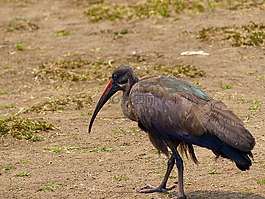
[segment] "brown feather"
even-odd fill
[[[160,152],[161,152],[167,156],[168,158],[169,156],[169,152],[167,147],[164,141],[160,139],[159,139],[156,137],[152,136],[152,134],[148,133],[149,138],[154,147]]]
[[[249,151],[253,149],[255,143],[254,139],[247,129],[244,127],[242,122],[231,110],[227,109],[227,108],[222,102],[213,100],[210,107],[208,108],[210,109],[208,113],[206,113],[208,117],[204,117],[208,119],[204,121],[205,125],[209,132],[215,135],[220,139],[229,145],[237,149],[244,151]]]
[[[188,160],[189,158],[190,157],[193,161],[194,163],[199,164],[199,161],[198,161],[194,151],[193,145],[192,144],[188,144],[183,142],[181,142],[178,148],[179,148],[180,151],[182,155],[184,155],[184,153]]]

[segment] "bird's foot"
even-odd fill
[[[160,186],[156,187],[158,186],[153,186],[149,184],[148,184],[140,190],[137,192],[144,193],[152,193],[156,192],[165,193],[169,191],[170,190],[171,190],[177,186],[175,185],[174,185],[168,188],[164,188]]]

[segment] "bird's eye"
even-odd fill
[[[117,79],[118,75],[117,74],[113,74],[113,79]]]

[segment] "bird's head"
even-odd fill
[[[129,93],[131,88],[138,80],[138,78],[136,74],[132,68],[128,66],[120,66],[113,72],[112,77],[110,81],[105,89],[98,102],[94,111],[94,112],[90,121],[88,132],[90,133],[92,128],[93,123],[98,113],[104,105],[117,91],[121,90],[126,93]]]

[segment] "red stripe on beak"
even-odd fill
[[[101,99],[109,89],[112,85],[112,81],[111,79],[104,91],[100,98]]]

